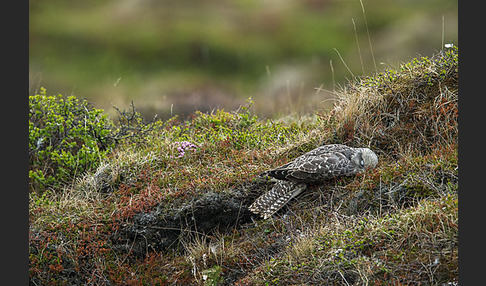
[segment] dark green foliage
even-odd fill
[[[86,100],[80,100],[73,96],[65,97],[61,95],[47,97],[45,89],[41,89],[40,94],[29,96],[29,180],[30,190],[34,190],[40,193],[47,189],[58,189],[73,179],[75,175],[96,168],[101,159],[113,149],[114,143],[108,136],[113,125],[106,116],[102,114],[102,110],[92,108]]]

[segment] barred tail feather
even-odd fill
[[[278,181],[275,185],[270,191],[264,194],[258,198],[256,200],[249,208],[250,211],[261,216],[265,219],[269,218],[286,204],[293,198],[302,192],[306,188],[306,184],[300,183],[296,183],[288,181]]]

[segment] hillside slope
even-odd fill
[[[177,118],[143,127],[131,129],[126,124],[110,135],[116,141],[100,155],[98,163],[59,187],[30,190],[30,258],[30,285],[64,284],[133,285],[254,285],[323,284],[342,285],[417,284],[438,285],[457,281],[458,273],[458,179],[457,150],[458,48],[441,51],[431,58],[417,58],[395,70],[387,70],[372,76],[353,79],[339,94],[340,100],[331,113],[314,115],[286,122],[262,120],[251,114],[247,105],[233,112],[195,113],[191,120],[180,122]],[[353,178],[337,179],[327,184],[313,186],[291,202],[269,220],[261,220],[246,209],[255,198],[272,187],[272,182],[257,176],[260,172],[278,166],[316,147],[323,142],[367,146],[376,151],[380,161],[376,169]],[[125,119],[134,119],[124,112]]]

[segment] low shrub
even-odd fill
[[[113,124],[106,116],[102,114],[103,110],[92,108],[87,100],[77,98],[73,96],[65,97],[61,95],[51,96],[46,95],[46,90],[42,88],[40,94],[29,96],[29,185],[30,191],[34,190],[41,193],[50,188],[56,190],[72,180],[76,174],[95,169],[98,165],[101,158],[111,151],[115,143],[109,137]]]

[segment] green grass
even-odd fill
[[[79,174],[64,188],[41,193],[31,190],[29,209],[30,283],[43,285],[98,284],[153,285],[251,285],[318,284],[324,281],[336,285],[441,284],[458,281],[458,247],[457,74],[458,48],[441,51],[431,58],[419,58],[403,64],[397,70],[387,70],[371,76],[355,78],[339,92],[339,101],[331,113],[317,113],[304,117],[289,117],[284,120],[261,119],[251,112],[251,101],[234,111],[215,110],[211,113],[196,112],[187,120],[172,119],[153,123],[148,127],[131,112],[119,113],[132,120],[124,121],[110,134],[118,139],[113,151],[100,157],[97,169]],[[254,199],[270,188],[272,183],[258,177],[258,173],[282,164],[318,146],[321,142],[368,146],[377,152],[380,161],[377,168],[353,178],[337,179],[327,184],[313,186],[268,220],[261,220],[251,215],[247,209]]]

